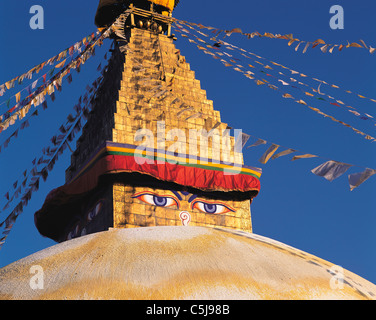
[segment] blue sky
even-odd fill
[[[257,162],[268,146],[245,149],[244,154],[246,164],[263,168],[261,192],[252,205],[253,232],[277,240],[339,265],[376,284],[376,254],[373,249],[376,243],[375,193],[376,187],[376,175],[350,193],[346,174],[360,172],[362,168],[352,168],[343,176],[331,182],[312,174],[310,170],[330,159],[376,170],[376,143],[371,143],[350,129],[321,116],[304,106],[287,99],[265,86],[259,86],[237,72],[204,54],[178,34],[176,45],[186,57],[209,98],[214,101],[214,107],[221,112],[222,121],[251,135],[283,146],[321,156],[315,159],[303,159],[292,162],[290,156],[269,161],[265,166]],[[376,47],[374,20],[376,5],[373,0],[347,1],[299,1],[295,0],[233,1],[182,1],[173,14],[176,18],[222,29],[240,28],[245,32],[292,34],[302,40],[313,41],[320,38],[329,43],[344,43],[364,40],[366,44]],[[96,30],[93,22],[98,1],[87,0],[75,1],[20,0],[0,2],[0,85],[55,55]],[[235,33],[225,40],[246,50],[305,74],[359,94],[376,99],[376,54],[370,55],[366,49],[352,48],[324,53],[317,47],[302,54],[303,46],[297,51],[284,40],[261,38],[248,39]],[[3,195],[41,153],[42,148],[49,144],[49,140],[57,131],[85,89],[99,75],[96,70],[110,44],[106,42],[83,67],[81,74],[73,73],[73,84],[64,83],[63,91],[57,94],[54,104],[48,99],[48,108],[30,122],[30,126],[0,154],[0,203],[4,203]],[[33,224],[33,213],[41,207],[48,192],[64,183],[64,172],[71,160],[68,149],[59,159],[47,182],[43,183],[21,215],[0,252],[0,267],[54,244],[52,240],[41,237]],[[340,108],[310,99],[311,105],[371,135],[376,136],[375,127],[370,121],[361,120]],[[322,86],[322,91],[365,113],[376,116],[376,104],[340,90]],[[44,7],[45,25],[44,30],[32,30],[28,24],[32,15],[28,12],[34,3]],[[343,5],[345,22],[343,30],[331,30],[329,8],[336,4]],[[304,82],[311,86],[319,84],[310,78],[303,78]],[[0,144],[9,136],[9,129],[0,135]],[[8,99],[5,95],[0,98],[0,103]],[[0,213],[4,219],[7,213]]]

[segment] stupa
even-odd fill
[[[174,43],[176,39],[171,32],[172,12],[179,1],[170,0],[134,1],[101,0],[95,18],[96,25],[100,28],[108,27],[116,20],[117,30],[113,35],[115,44],[104,80],[99,88],[94,107],[79,139],[69,167],[66,171],[66,183],[49,193],[43,206],[35,215],[35,224],[41,234],[60,243],[13,263],[0,270],[0,298],[7,299],[375,299],[376,287],[366,280],[346,270],[339,275],[334,271],[334,264],[273,240],[252,233],[250,204],[260,190],[261,169],[244,165],[241,149],[241,135],[236,135],[227,124],[221,121],[220,113],[216,111],[186,60]],[[30,285],[30,268],[36,265],[43,269],[44,288],[34,289]]]

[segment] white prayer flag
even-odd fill
[[[350,174],[348,177],[350,186],[350,190],[352,191],[357,187],[364,182],[373,175],[376,174],[376,170],[372,169],[366,168],[366,170],[362,172],[353,174]]]
[[[315,174],[316,175],[323,177],[329,181],[333,181],[335,179],[339,177],[347,171],[352,165],[330,160],[311,170],[311,172]]]

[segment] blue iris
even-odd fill
[[[217,209],[217,205],[216,204],[212,204],[204,203],[204,208],[207,213],[215,213]]]
[[[162,197],[156,196],[154,194],[153,199],[153,200],[156,206],[160,206],[162,207],[166,206],[167,202],[167,198],[166,197]]]

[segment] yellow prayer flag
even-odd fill
[[[325,44],[325,41],[321,39],[316,39],[318,40],[314,41],[314,45],[315,43],[320,44]]]
[[[23,107],[20,111],[19,117],[21,118],[19,119],[23,119],[25,117],[26,113],[25,107],[24,109]]]
[[[311,158],[318,157],[318,156],[310,154],[306,154],[302,155],[294,156],[291,161],[294,161],[300,159],[307,158]]]
[[[348,44],[347,47],[352,47],[363,48],[363,46],[355,42],[354,43]]]
[[[274,38],[275,38],[275,35],[274,35],[270,33],[265,32],[263,36],[265,37]]]
[[[66,59],[64,60],[60,63],[55,66],[55,68],[61,68],[65,65]]]
[[[272,157],[279,147],[279,145],[273,144],[269,148],[263,155],[259,160],[260,163],[265,164],[268,162],[271,157]]]
[[[19,103],[20,101],[21,96],[21,92],[19,92],[15,95],[16,97],[16,103]]]

